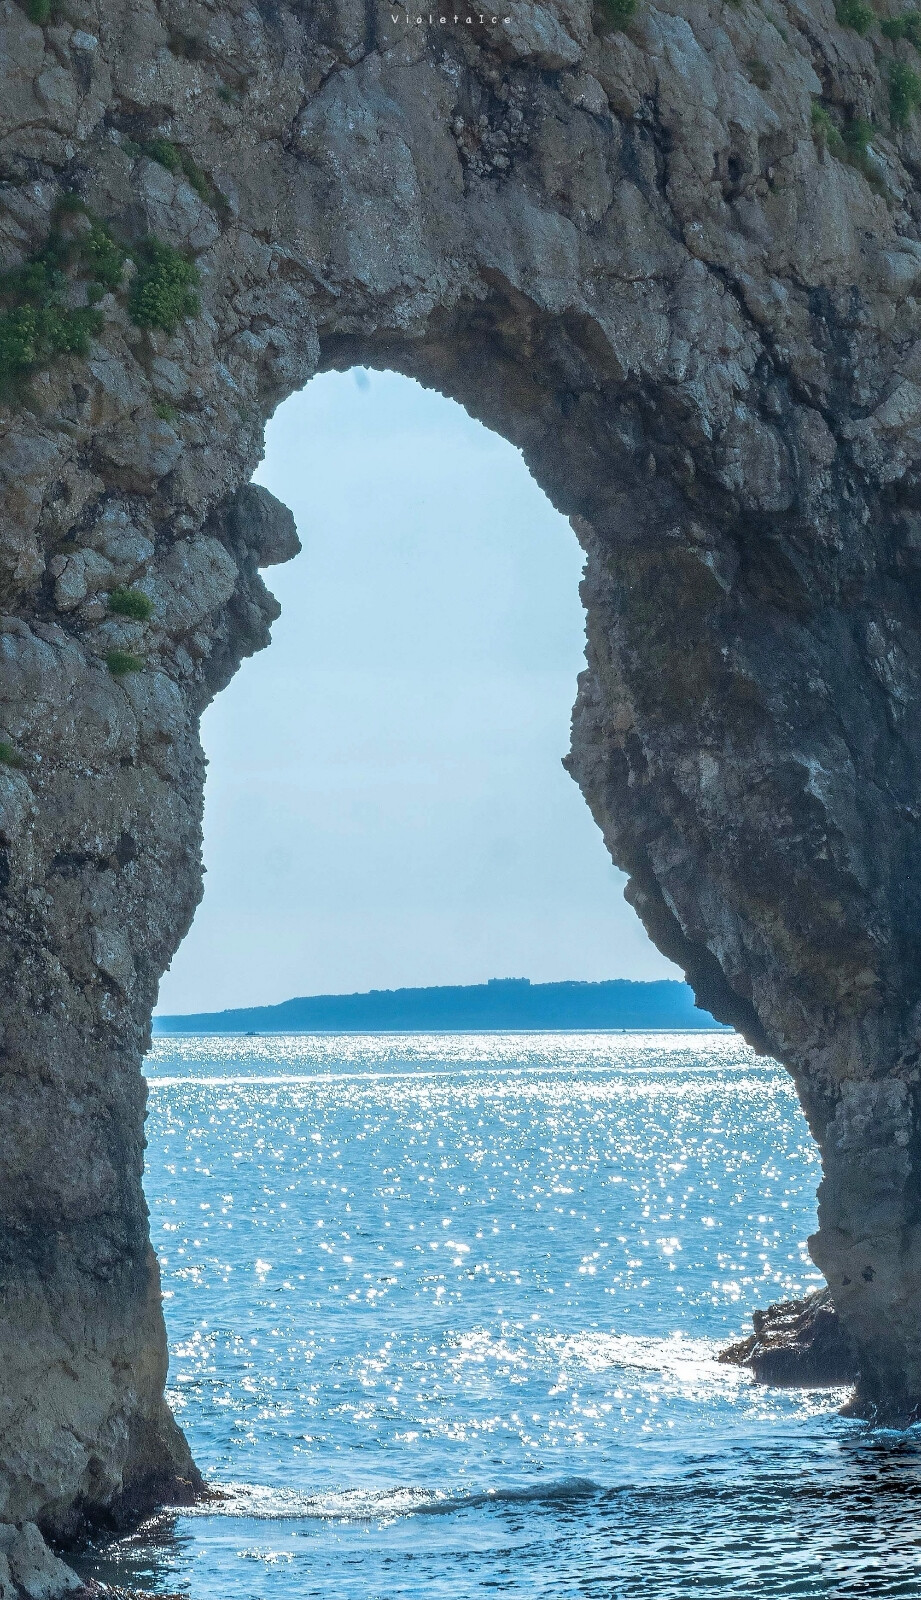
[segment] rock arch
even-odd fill
[[[141,1186],[144,1098],[140,1067],[159,976],[189,925],[200,891],[201,711],[246,654],[265,646],[275,607],[256,570],[294,552],[291,518],[249,480],[273,406],[323,367],[390,366],[439,388],[513,441],[585,545],[589,659],[574,711],[571,766],[658,946],[684,967],[702,1003],[790,1068],[825,1160],[816,1258],[861,1355],[860,1404],[899,1417],[921,1401],[918,1052],[921,359],[916,339],[921,258],[917,136],[890,124],[885,63],[911,47],[842,29],[828,0],[734,9],[715,0],[645,1],[625,32],[612,29],[602,0],[516,0],[506,16],[415,17],[368,0],[68,1],[68,10],[0,3],[0,251],[10,269],[57,244],[68,289],[52,292],[44,349],[20,361],[0,414],[0,822],[2,1045],[0,1060],[0,1514],[67,1537],[86,1519],[116,1520],[195,1483],[194,1466],[164,1403],[165,1339]],[[37,307],[34,279],[3,279],[7,339]],[[98,307],[67,351],[68,314],[98,281]],[[141,589],[153,604],[150,618],[120,612],[112,594]],[[110,245],[135,275],[104,275]]]

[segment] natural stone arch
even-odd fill
[[[272,407],[320,368],[387,365],[436,386],[521,447],[536,478],[584,541],[589,650],[574,717],[572,765],[651,936],[687,972],[702,1003],[790,1068],[826,1161],[815,1253],[860,1353],[862,1402],[902,1415],[921,1400],[918,1279],[918,773],[921,382],[914,340],[921,261],[915,135],[890,131],[847,165],[828,129],[871,112],[888,128],[885,89],[869,42],[839,28],[827,0],[748,12],[705,0],[645,5],[628,32],[612,32],[584,0],[515,4],[508,21],[407,23],[373,1],[195,0],[76,0],[44,29],[10,0],[0,4],[2,249],[9,265],[40,251],[52,228],[92,245],[87,216],[54,205],[75,191],[125,246],[149,236],[198,258],[202,308],[169,331],[145,325],[128,290],[106,294],[88,351],[51,360],[2,411],[0,790],[3,896],[0,1193],[0,1515],[67,1535],[85,1518],[122,1518],[196,1477],[164,1402],[165,1337],[142,1192],[144,1054],[158,978],[189,924],[200,892],[201,711],[246,654],[265,645],[275,606],[255,571],[294,550],[284,511],[247,484]],[[107,595],[140,586],[155,607],[149,621],[113,614]],[[143,670],[113,673],[113,650],[139,656]]]

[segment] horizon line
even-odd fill
[[[375,995],[389,995],[405,993],[430,993],[445,989],[464,990],[516,985],[533,989],[568,986],[598,987],[615,983],[647,988],[663,984],[672,984],[686,988],[690,987],[684,978],[665,977],[644,979],[617,977],[598,979],[585,979],[573,978],[538,980],[517,976],[503,976],[465,983],[401,984],[389,987],[373,987],[365,989],[333,990],[288,996],[278,1001],[255,1001],[185,1011],[153,1012],[153,1017],[168,1017],[214,1015],[230,1012],[270,1009],[304,1000],[349,999]]]

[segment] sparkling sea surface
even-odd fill
[[[162,1271],[171,1353],[170,1396],[202,1471],[227,1498],[194,1512],[164,1514],[135,1536],[89,1554],[81,1569],[120,1585],[207,1600],[461,1600],[500,1595],[589,1600],[921,1596],[921,1435],[885,1433],[836,1416],[842,1391],[788,1392],[754,1387],[745,1373],[716,1364],[715,1351],[746,1328],[750,1310],[819,1282],[806,1252],[820,1165],[788,1078],[729,1034],[603,1034],[179,1037],[158,1040],[151,1055],[147,1192]]]

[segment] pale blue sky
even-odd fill
[[[284,609],[269,650],[248,661],[203,719],[203,740],[210,761],[205,824],[206,893],[193,928],[161,986],[161,1012],[276,1002],[294,995],[527,976],[533,981],[674,975],[622,898],[622,885],[580,794],[561,766],[584,641],[578,588],[582,557],[573,533],[531,479],[518,451],[446,400],[392,373],[322,375],[281,407],[267,430],[266,457],[256,477],[293,509],[305,550],[295,562],[265,574]]]

